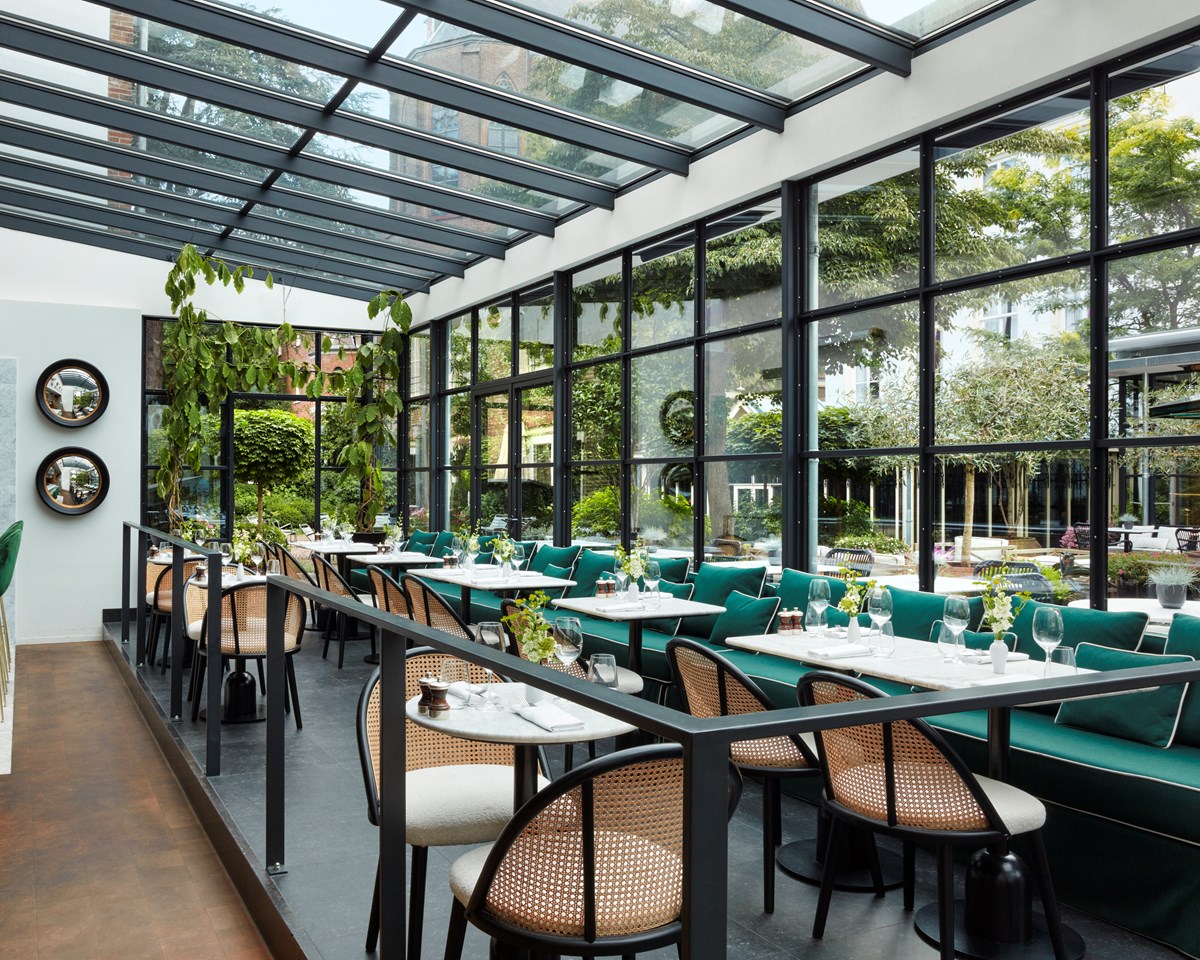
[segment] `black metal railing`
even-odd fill
[[[728,850],[726,792],[705,787],[726,781],[730,745],[736,741],[829,729],[854,724],[886,722],[982,709],[991,710],[1200,680],[1200,662],[1121,670],[968,690],[923,692],[866,701],[703,719],[561,673],[316,588],[282,576],[268,576],[268,608],[266,804],[266,853],[269,872],[285,869],[284,727],[284,680],[283,619],[289,592],[378,628],[381,639],[381,820],[380,824],[381,938],[392,956],[403,957],[406,942],[405,805],[387,799],[405,796],[405,698],[394,693],[406,689],[404,653],[409,642],[426,645],[552,692],[682,745],[685,760],[683,929],[681,955],[686,960],[724,960],[726,943]]]

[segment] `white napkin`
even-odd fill
[[[580,729],[584,727],[583,721],[571,716],[550,702],[542,702],[534,705],[515,707],[515,712],[527,720],[551,732],[556,732]]]
[[[807,651],[808,655],[816,658],[828,660],[845,659],[866,656],[870,656],[872,652],[870,647],[862,644],[848,643],[820,648],[814,648]]]
[[[447,693],[449,697],[453,697],[465,703],[469,701],[471,694],[470,686],[465,682],[459,681],[450,684]]]
[[[632,611],[644,609],[641,603],[627,603],[608,604],[603,608],[609,611],[616,612]]]

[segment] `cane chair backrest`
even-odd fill
[[[284,547],[278,547],[278,557],[281,562],[281,571],[290,578],[313,586],[317,586],[315,579],[302,565],[293,553]]]
[[[433,588],[415,576],[405,574],[400,581],[409,602],[411,618],[417,622],[467,640],[474,640],[474,636],[465,622]]]
[[[667,644],[666,656],[684,707],[692,716],[705,718],[766,712],[772,709],[770,702],[757,684],[729,661],[700,644],[684,638],[674,638]],[[810,749],[799,737],[777,736],[768,738],[735,742],[731,746],[731,759],[738,764],[763,768],[817,767],[817,760]]]
[[[221,604],[221,654],[228,656],[265,656],[267,652],[267,587],[264,583],[237,584],[223,590]],[[305,604],[297,594],[288,594],[285,610],[284,627],[284,652],[290,652],[298,648],[303,633],[305,620]],[[204,634],[205,645],[212,618],[206,615]]]
[[[328,592],[352,599],[356,599],[356,595],[350,586],[333,565],[319,555],[315,554],[311,558],[314,564],[318,586]]]
[[[514,600],[506,598],[501,601],[500,614],[508,652],[521,658],[528,660],[523,649],[519,645],[510,627],[503,619],[519,609]],[[587,679],[587,672],[578,659],[566,665],[554,657],[542,661],[542,666],[582,679]]]
[[[873,566],[873,556],[870,550],[859,548],[838,547],[829,549],[823,559],[828,564],[835,564],[848,569],[858,575],[866,576],[871,573]]]
[[[386,571],[381,566],[371,565],[366,568],[376,607],[379,610],[412,619],[408,599],[403,587]]]
[[[1192,527],[1180,527],[1176,529],[1176,536],[1178,549],[1182,552],[1194,552],[1200,549],[1200,528]]]
[[[174,568],[173,564],[167,564],[161,567],[161,572],[155,582],[154,595],[152,606],[159,611],[168,611],[172,609],[173,598]],[[194,575],[198,566],[205,561],[198,559],[185,559],[182,564],[183,578],[186,582]]]
[[[511,766],[514,761],[513,745],[466,740],[420,726],[406,719],[405,730],[406,771],[435,767],[474,764]],[[368,799],[368,817],[373,824],[378,825],[380,768],[381,695],[380,670],[376,669],[368,679],[360,696],[358,711],[358,741]],[[428,647],[414,647],[406,652],[406,680],[404,697],[406,701],[420,693],[418,679],[425,676],[437,676],[445,655]],[[468,683],[484,683],[488,679],[482,667],[468,661]]]
[[[973,775],[939,735],[920,719],[840,727],[816,732],[827,798],[861,817],[887,825],[922,831],[1007,834],[1005,827]],[[802,706],[818,706],[875,699],[886,695],[859,680],[842,675],[815,671],[801,678],[797,692]]]

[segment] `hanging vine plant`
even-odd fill
[[[406,348],[412,312],[398,290],[383,290],[367,304],[368,318],[384,317],[384,328],[374,342],[360,345],[348,367],[327,371],[309,363],[298,363],[281,358],[281,346],[293,340],[293,329],[286,322],[276,329],[240,325],[214,317],[193,302],[199,277],[208,285],[218,282],[241,293],[254,270],[246,265],[230,268],[224,261],[202,255],[190,243],[181,249],[169,271],[165,288],[177,322],[164,325],[163,348],[165,403],[162,415],[163,438],[156,477],[159,493],[166,505],[171,529],[177,529],[182,521],[182,485],[184,469],[200,472],[205,442],[200,419],[205,412],[217,413],[231,392],[280,390],[288,382],[304,385],[305,396],[312,399],[331,393],[344,395],[353,428],[350,441],[334,456],[349,476],[358,479],[361,493],[354,523],[359,530],[371,530],[385,499],[377,450],[396,443],[394,426],[402,408],[400,393],[401,356]],[[338,360],[345,361],[348,353],[341,347]],[[264,281],[269,288],[274,284],[269,272]],[[327,337],[322,349],[332,349]]]

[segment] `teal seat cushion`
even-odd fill
[[[548,566],[552,565],[561,568],[570,569],[580,554],[581,548],[578,546],[558,547],[546,545],[541,545],[534,553],[527,566],[528,570],[545,573]]]
[[[525,559],[519,569],[529,569],[529,564],[542,545],[539,541],[530,540],[528,541],[512,541],[523,548]]]
[[[1200,617],[1180,613],[1175,616],[1171,624],[1163,653],[1172,655],[1185,655],[1200,660]],[[1200,748],[1200,683],[1192,682],[1188,687],[1174,743]]]
[[[830,609],[834,608],[844,595],[846,588],[845,582],[838,578],[822,576],[792,569],[784,569],[780,580],[775,589],[775,595],[780,599],[780,610],[799,610],[803,616],[806,612],[810,585],[815,580],[821,580],[829,583],[830,595]],[[778,622],[772,625],[773,631],[778,629]]]
[[[1054,722],[1163,748],[1169,747],[1174,738],[1188,684],[1169,684],[1149,691],[1063,701]],[[1192,661],[1193,657],[1140,653],[1112,648],[1092,643],[1077,643],[1076,648],[1076,666],[1081,669],[1112,670],[1187,662]]]
[[[717,645],[724,645],[726,638],[733,636],[753,636],[767,633],[779,607],[779,597],[757,598],[735,591],[728,596],[725,603],[726,611],[718,616],[709,638],[710,643]]]
[[[455,535],[449,531],[441,531],[437,535],[432,545],[429,555],[436,558],[444,557],[449,555],[451,551],[451,546]]]
[[[994,638],[992,632],[965,630],[963,634],[964,648],[971,650],[988,650]],[[939,619],[934,622],[929,631],[928,640],[935,643],[944,623]],[[1016,635],[1010,632],[1005,632],[1004,638],[1006,644],[1012,651],[1016,642]]]
[[[896,635],[916,639],[924,639],[929,637],[932,624],[943,617],[945,606],[945,596],[938,594],[899,589],[888,587],[893,599],[892,625]],[[968,606],[970,611],[968,629],[977,630],[983,615],[982,597],[969,597]]]
[[[482,534],[477,537],[480,551],[487,550],[492,542],[496,539],[496,536],[492,534]]]
[[[688,583],[675,583],[664,579],[659,582],[659,590],[663,595],[685,600],[691,600],[695,585]],[[671,637],[675,636],[679,628],[680,618],[659,618],[645,621],[645,628],[654,630],[665,634]]]
[[[408,549],[428,555],[435,542],[438,538],[438,534],[430,531],[413,531],[409,539]],[[420,549],[423,547],[427,549]]]
[[[650,553],[650,560],[658,562],[662,579],[677,583],[685,582],[690,566],[690,561],[686,558],[660,558]]]
[[[1148,619],[1148,613],[1134,611],[1115,612],[1065,606],[1059,607],[1064,627],[1064,644],[1070,646],[1084,641],[1112,648],[1132,651],[1137,650]],[[1033,640],[1032,625],[1034,611],[1045,604],[1038,601],[1029,601],[1015,619],[1012,628],[1017,637],[1017,649],[1040,661],[1045,661],[1045,655]]]
[[[602,553],[592,550],[583,550],[579,555],[575,568],[574,578],[576,585],[568,590],[567,596],[571,598],[588,597],[595,595],[596,582],[604,572],[610,574],[615,570],[615,557],[610,553]]]
[[[567,566],[563,567],[552,564],[547,564],[540,572],[549,577],[561,579],[572,579],[571,575],[573,570],[573,566]],[[562,597],[564,592],[568,588],[560,587],[555,588],[543,588],[543,590],[550,598],[555,599]]]
[[[760,597],[767,570],[763,567],[726,563],[706,563],[701,564],[694,577],[695,588],[692,599],[697,602],[724,606],[727,598],[735,591],[756,598]],[[708,640],[717,621],[717,614],[682,618],[679,629],[680,634]]]

